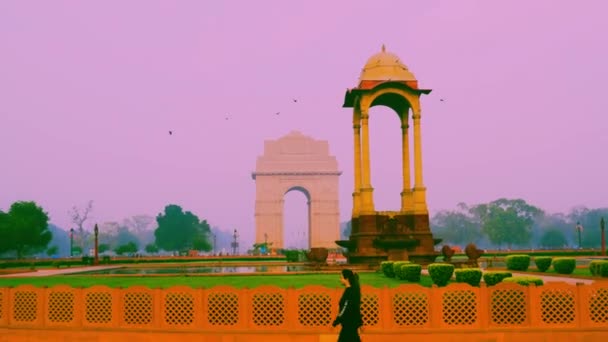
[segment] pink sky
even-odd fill
[[[567,211],[573,206],[608,207],[608,118],[606,108],[608,1],[331,1],[4,1],[0,3],[0,210],[6,210],[16,200],[34,200],[46,209],[55,225],[70,228],[69,208],[94,200],[93,222],[119,221],[135,214],[158,215],[167,203],[177,203],[224,230],[238,229],[245,243],[253,242],[255,185],[250,175],[265,139],[276,139],[294,130],[328,141],[343,173],[340,183],[341,221],[349,219],[353,186],[352,111],[341,107],[346,88],[356,86],[361,67],[385,43],[388,50],[399,55],[425,88],[435,89],[422,100],[423,163],[429,210],[453,209],[460,200],[473,205],[502,197],[521,198],[550,212]],[[378,210],[398,210],[400,188],[400,130],[397,117],[385,108],[375,108],[370,112],[372,180]],[[306,225],[305,198],[298,192],[286,194],[286,226],[292,237]]]

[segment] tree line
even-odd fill
[[[189,211],[184,211],[179,205],[169,204],[154,218],[144,215],[135,216],[127,220],[121,225],[115,223],[111,233],[101,229],[98,236],[99,246],[99,254],[111,250],[120,255],[135,253],[143,249],[149,253],[155,253],[161,250],[172,252],[182,252],[190,250],[203,251],[207,252],[212,250],[212,235],[209,223]],[[49,245],[53,239],[53,231],[58,232],[57,228],[49,224],[49,217],[47,212],[33,201],[22,201],[13,203],[7,212],[0,211],[0,255],[22,258],[46,251],[47,255],[52,256],[57,254],[59,249],[57,245]],[[84,211],[79,211],[75,206],[72,217],[77,228],[65,234],[60,234],[63,240],[72,239],[73,245],[69,240],[62,243],[70,243],[72,249],[70,254],[76,255],[87,254],[87,249],[94,247],[94,238],[93,229],[85,229],[85,223],[92,209],[92,202],[91,201]],[[145,229],[155,221],[156,229],[151,230]],[[140,245],[143,240],[149,242],[144,246]]]
[[[431,228],[435,237],[442,238],[444,243],[463,246],[471,242],[482,248],[553,248],[600,248],[600,221],[602,217],[608,220],[608,208],[597,208],[575,207],[567,213],[548,213],[536,206],[532,205],[521,199],[510,199],[502,198],[488,203],[478,204],[470,206],[464,203],[460,203],[455,210],[441,210],[431,217]],[[579,246],[577,226],[582,227],[580,246]]]

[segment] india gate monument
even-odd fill
[[[257,159],[255,172],[251,173],[256,185],[255,215],[256,235],[255,239],[256,243],[268,242],[274,250],[284,248],[284,195],[291,191],[300,191],[306,196],[308,208],[308,245],[312,248],[338,249],[335,241],[340,237],[339,225],[339,196],[338,189],[340,172],[336,158],[329,154],[329,146],[327,141],[313,139],[297,131],[294,131],[276,140],[267,140],[264,144],[264,154]]]
[[[338,169],[336,158],[330,155],[327,141],[319,141],[295,131],[277,140],[265,141],[264,154],[257,159],[256,170],[252,175],[256,183],[255,219],[256,225],[256,243],[272,242],[272,248],[284,248],[283,206],[285,193],[293,190],[302,191],[308,200],[308,244],[310,248],[320,248],[334,249],[339,246],[346,249],[345,254],[349,264],[376,264],[385,260],[409,260],[422,264],[432,263],[438,254],[433,247],[442,240],[433,238],[430,228],[425,187],[423,181],[420,96],[429,94],[432,90],[419,87],[417,79],[394,53],[387,52],[383,45],[381,51],[369,58],[361,73],[357,87],[346,90],[343,107],[353,109],[354,163],[354,184],[351,226],[351,234],[348,240],[340,240],[339,221],[338,178],[341,173]],[[394,190],[400,194],[401,206],[392,211],[377,211],[374,205],[373,187],[371,183],[369,130],[370,108],[376,106],[390,107],[400,119],[401,134],[402,162],[393,166],[402,168],[402,187]],[[413,154],[409,150],[413,144]],[[414,183],[412,187],[412,168]]]
[[[403,64],[398,56],[389,52],[382,46],[381,51],[369,58],[361,73],[357,87],[346,90],[343,107],[353,109],[354,157],[354,184],[352,218],[352,230],[349,240],[337,241],[340,246],[347,248],[346,256],[349,263],[377,263],[384,260],[411,260],[417,263],[426,264],[432,262],[439,253],[434,251],[434,245],[440,242],[440,239],[434,239],[430,230],[428,210],[426,200],[426,189],[423,182],[423,173],[421,135],[421,122],[422,112],[419,96],[429,94],[432,90],[421,88],[412,72]],[[399,191],[401,198],[401,207],[393,211],[377,211],[374,205],[373,187],[371,183],[369,131],[368,125],[370,109],[375,106],[385,106],[391,108],[399,118],[401,123],[402,149],[402,188],[394,191]],[[410,137],[413,133],[413,188],[411,182]],[[394,167],[400,167],[397,162]]]

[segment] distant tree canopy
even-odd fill
[[[206,220],[200,221],[198,217],[189,211],[184,212],[180,206],[171,204],[166,206],[163,213],[159,214],[156,219],[158,226],[154,233],[155,237],[155,245],[164,250],[169,251],[183,251],[189,249],[195,249],[201,251],[210,251],[213,247],[209,240],[210,234],[210,227]]]
[[[480,224],[475,221],[474,217],[470,214],[469,209],[464,203],[460,203],[457,210],[450,211],[448,210],[439,211],[433,218],[432,222],[433,232],[438,238],[442,238],[444,242],[447,242],[461,245],[465,245],[469,243],[476,243],[481,237]]]
[[[532,235],[532,228],[536,219],[543,216],[544,212],[540,209],[534,206],[527,204],[523,199],[508,199],[502,198],[489,203],[476,205],[469,210],[479,222],[483,231],[487,236],[491,242],[497,245],[507,245],[510,249],[513,245],[520,246],[530,243]]]
[[[52,238],[52,234],[48,228],[49,217],[46,212],[33,201],[21,201],[13,203],[7,213],[0,212],[0,253],[10,251],[14,251],[19,259],[26,255],[45,251]]]
[[[545,231],[542,236],[539,243],[541,247],[554,248],[562,248],[568,243],[564,235],[560,230],[556,229],[550,229]]]

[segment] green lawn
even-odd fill
[[[5,287],[29,284],[40,287],[44,286],[67,285],[74,287],[89,287],[95,285],[104,285],[112,287],[129,287],[138,285],[153,288],[165,288],[178,285],[189,286],[195,288],[207,288],[222,285],[227,285],[239,288],[252,288],[264,285],[274,285],[284,288],[294,287],[299,288],[309,285],[318,285],[333,288],[341,288],[338,274],[296,274],[292,275],[238,275],[216,276],[167,276],[151,277],[129,276],[81,276],[71,275],[43,277],[0,278],[0,287]],[[362,285],[370,285],[374,287],[394,287],[404,284],[412,284],[405,281],[389,278],[380,273],[360,273],[360,280]],[[430,287],[432,283],[430,277],[422,275],[420,285]]]

